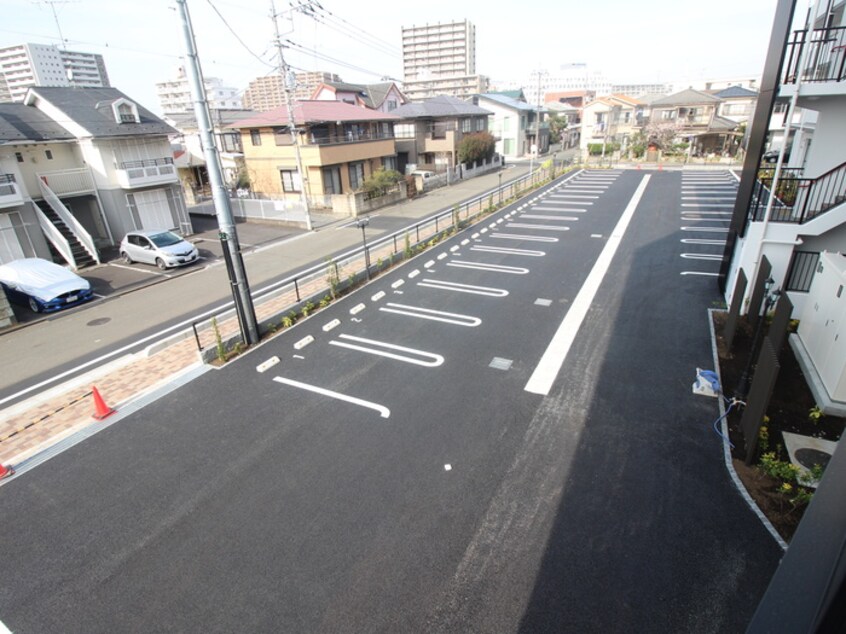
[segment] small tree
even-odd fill
[[[395,170],[389,170],[384,168],[380,168],[371,174],[362,184],[362,188],[370,197],[378,197],[383,195],[397,183],[404,179],[403,175]]]
[[[551,139],[561,142],[562,140],[562,133],[566,130],[568,123],[566,115],[554,111],[549,113],[548,118],[550,129],[550,135]]]
[[[465,135],[458,146],[458,162],[468,164],[484,160],[488,160],[492,158],[495,152],[496,140],[488,131]]]

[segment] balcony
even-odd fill
[[[342,134],[316,133],[310,133],[306,144],[323,146],[376,141],[393,140],[394,136],[392,132],[360,131],[349,130]]]
[[[785,50],[785,59],[783,84],[795,84],[799,78],[804,83],[842,82],[846,76],[846,27],[839,26],[816,29],[795,31]]]
[[[0,208],[14,207],[23,204],[23,197],[20,188],[16,182],[13,174],[0,174]]]
[[[91,194],[95,192],[95,185],[91,174],[87,168],[79,168],[75,169],[60,170],[48,172],[42,172],[37,174],[38,178],[58,196],[65,197],[78,195]]]
[[[116,170],[118,182],[123,189],[130,189],[155,185],[177,183],[178,177],[171,157],[131,161],[121,163]]]

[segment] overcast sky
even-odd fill
[[[286,60],[298,69],[337,72],[345,81],[374,82],[385,76],[402,79],[401,26],[468,19],[475,24],[477,37],[477,72],[498,80],[521,80],[540,68],[553,74],[563,64],[579,62],[617,82],[673,81],[757,75],[761,72],[777,0],[711,0],[697,3],[675,0],[532,0],[503,4],[484,0],[406,2],[320,0],[324,11],[320,22],[297,11],[279,21],[285,37],[299,47],[318,51],[315,55],[287,48]],[[67,49],[103,54],[112,84],[150,109],[159,112],[154,83],[171,78],[186,48],[174,0],[70,0],[64,1],[2,0],[4,17],[0,25],[0,46],[27,42],[57,44],[60,36],[50,6],[54,7]],[[204,74],[243,90],[251,79],[272,72],[276,62],[269,0],[188,0]],[[291,4],[277,0],[277,12],[289,11]],[[215,12],[216,8],[244,44],[240,43]]]

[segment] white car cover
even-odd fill
[[[27,258],[10,262],[0,266],[0,281],[10,287],[34,297],[44,302],[48,302],[64,293],[90,289],[90,283],[62,266],[39,258]]]

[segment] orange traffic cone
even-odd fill
[[[659,163],[658,167],[658,171],[663,171],[663,164]]]
[[[117,411],[107,405],[100,394],[96,386],[92,386],[92,392],[94,400],[95,408],[94,418],[98,420],[102,420],[114,413]]]
[[[13,468],[5,466],[0,463],[0,480],[11,476],[15,473]]]

